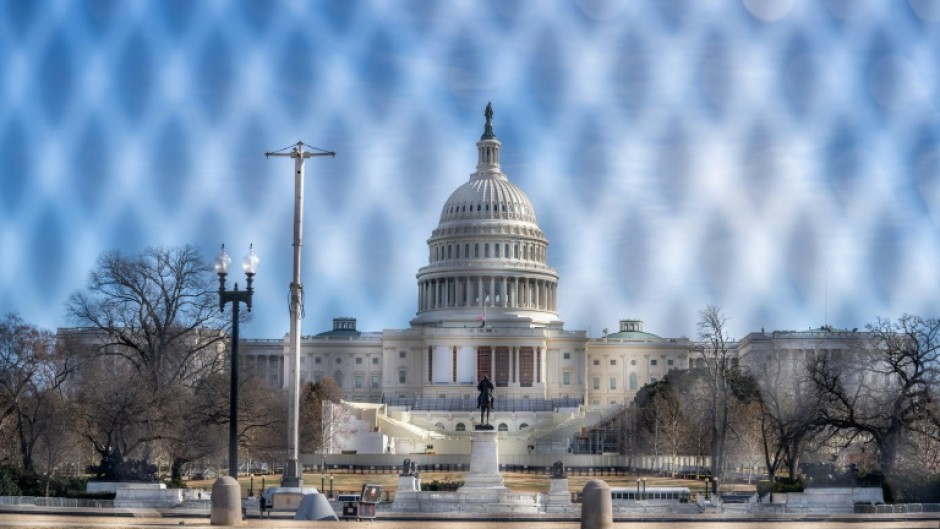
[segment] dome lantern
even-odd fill
[[[487,104],[484,115],[486,119],[484,132],[477,144],[478,152],[478,161],[475,176],[479,177],[496,175],[503,176],[500,169],[499,157],[500,143],[496,137],[492,127],[493,111],[492,102]]]

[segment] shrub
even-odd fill
[[[447,481],[449,480],[441,481],[435,480],[430,483],[421,483],[421,491],[454,491],[463,486],[464,482],[462,481]]]
[[[0,496],[21,496],[21,490],[16,481],[16,473],[11,467],[5,466],[0,468]]]

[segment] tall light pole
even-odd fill
[[[303,289],[301,279],[301,264],[304,170],[305,159],[321,156],[335,157],[335,152],[320,150],[316,152],[306,151],[304,142],[297,142],[293,147],[272,152],[265,153],[266,157],[287,157],[295,159],[295,189],[293,235],[293,275],[290,287],[290,313],[291,317],[289,334],[290,352],[289,391],[288,460],[285,465],[282,487],[300,487],[302,483],[302,471],[298,457],[299,437],[299,363],[301,321],[303,310]]]
[[[231,259],[225,251],[224,244],[215,262],[215,270],[219,277],[219,287],[220,309],[224,311],[225,304],[231,302],[233,323],[232,332],[231,355],[230,409],[229,426],[229,475],[237,481],[238,457],[237,413],[238,399],[238,357],[240,304],[245,303],[249,312],[251,311],[253,290],[252,285],[259,259],[250,245],[249,251],[243,260],[242,266],[246,276],[247,287],[245,291],[240,291],[236,282],[233,290],[229,291],[225,289],[225,282],[231,263]]]

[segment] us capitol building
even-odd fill
[[[495,408],[490,423],[504,433],[500,439],[501,455],[605,451],[604,440],[586,435],[630,404],[639,387],[663,377],[669,370],[690,368],[692,341],[686,338],[666,338],[644,331],[642,320],[622,319],[618,331],[593,340],[582,330],[566,330],[557,310],[558,273],[548,265],[548,240],[539,226],[535,208],[523,190],[513,184],[500,167],[500,143],[493,131],[491,106],[487,106],[485,130],[477,143],[478,159],[475,172],[444,203],[438,224],[428,240],[428,263],[417,271],[417,312],[408,329],[364,332],[357,329],[355,318],[335,318],[331,330],[303,338],[300,355],[300,382],[316,382],[331,376],[342,389],[355,425],[343,449],[364,453],[437,454],[469,454],[469,433],[480,418],[476,403],[478,381],[486,374],[495,386]],[[241,347],[245,374],[262,378],[275,388],[287,388],[290,346],[286,337],[281,340],[246,340]],[[741,343],[766,342],[756,338]]]

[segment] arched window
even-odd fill
[[[630,374],[629,378],[629,382],[630,390],[636,390],[638,385],[638,377],[636,373],[635,372]]]
[[[498,431],[504,432],[508,432],[508,425],[504,423],[500,423],[498,426]]]
[[[334,373],[334,379],[336,382],[338,386],[342,387],[343,385],[344,376],[342,371],[338,370]]]
[[[455,427],[455,431],[461,431],[461,432],[466,430],[466,427],[464,423],[460,422],[458,423],[457,423]]]
[[[494,257],[499,258],[500,256],[500,246],[499,244],[495,244],[494,247]]]
[[[520,431],[525,429],[528,428],[529,425],[526,423],[521,423],[519,427],[519,429]]]
[[[435,424],[435,428],[436,428],[439,430],[445,430],[445,426],[443,423],[439,422]]]

